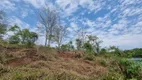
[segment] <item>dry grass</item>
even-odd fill
[[[6,59],[7,63],[5,64],[0,64],[3,66],[2,70],[5,66],[7,72],[1,73],[1,74],[5,76],[0,76],[0,79],[3,80],[95,80],[102,80],[103,78],[103,76],[107,76],[108,75],[110,70],[108,69],[112,66],[109,66],[113,63],[113,59],[107,58],[103,57],[105,56],[98,56],[97,58],[96,56],[94,61],[85,60],[82,56],[78,58],[75,57],[69,56],[70,54],[65,53],[61,55],[56,49],[54,49],[43,47],[36,47],[34,48],[29,48],[31,49],[23,48],[11,49],[11,48],[6,50],[9,52],[6,54],[4,58]],[[10,70],[9,68],[6,68],[6,66],[10,66]],[[9,59],[8,56],[11,55],[11,56]],[[73,55],[74,56],[74,53],[70,53]],[[76,52],[75,55],[77,54]],[[68,57],[66,57],[67,55]]]

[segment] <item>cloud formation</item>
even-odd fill
[[[87,32],[87,34],[98,35],[96,36],[100,37],[103,41],[102,47],[113,45],[118,46],[121,48],[125,49],[129,49],[137,47],[142,47],[141,42],[142,44],[142,9],[142,1],[140,0],[90,0],[42,0],[4,0],[0,2],[1,7],[0,10],[5,10],[5,12],[10,13],[14,13],[12,14],[8,14],[8,20],[12,23],[10,24],[15,24],[15,23],[22,27],[29,27],[31,30],[35,28],[38,23],[38,21],[36,17],[37,15],[37,11],[46,5],[50,6],[52,8],[56,8],[61,14],[62,21],[64,25],[69,26],[68,30],[73,33],[68,35],[72,38],[75,34],[76,36],[75,31],[77,31],[83,27],[84,27]],[[43,38],[39,40],[39,43]]]

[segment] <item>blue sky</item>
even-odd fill
[[[89,34],[96,35],[102,40],[103,40],[102,47],[113,45],[118,46],[122,49],[141,48],[142,48],[142,0],[0,0],[0,10],[4,10],[7,14],[7,20],[10,26],[16,24],[22,27],[23,28],[28,28],[32,31],[38,32],[37,28],[36,27],[40,25],[41,25],[38,20],[37,14],[38,10],[42,9],[46,4],[50,7],[59,11],[62,19],[62,24],[66,25],[64,26],[69,26],[68,31],[73,34],[68,34],[73,40],[76,36],[75,31],[79,30],[81,27],[85,27],[85,31]],[[44,37],[40,37],[38,41],[36,42],[39,44],[43,44],[44,41]]]

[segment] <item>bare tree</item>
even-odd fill
[[[47,46],[47,40],[48,42],[48,46],[50,46],[51,41],[53,37],[55,27],[56,27],[57,22],[57,18],[58,18],[56,10],[54,10],[48,7],[47,7],[43,8],[43,9],[39,11],[40,21],[40,22],[43,26],[42,27],[44,28],[45,32],[45,46]]]
[[[0,39],[2,39],[3,35],[6,34],[7,27],[6,22],[4,19],[5,19],[5,13],[4,12],[0,10]]]
[[[55,29],[54,39],[57,43],[59,49],[61,45],[64,38],[66,37],[67,27],[63,26],[59,24],[58,24]]]
[[[80,50],[82,49],[83,45],[84,44],[86,40],[86,35],[87,37],[86,33],[88,32],[85,31],[85,27],[83,26],[77,31],[75,31],[78,36],[78,38],[76,40],[77,49]]]

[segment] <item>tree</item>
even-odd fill
[[[3,20],[5,16],[5,14],[1,9],[0,11],[0,20]]]
[[[69,48],[69,50],[74,50],[73,42],[71,41],[67,44]]]
[[[63,26],[59,24],[59,25],[56,26],[54,30],[55,31],[54,35],[54,39],[58,46],[59,49],[61,45],[64,38],[66,37],[67,27]]]
[[[38,37],[37,33],[29,31],[29,29],[25,29],[21,30],[19,26],[15,25],[13,26],[8,30],[14,32],[14,35],[9,38],[9,43],[15,44],[19,44],[20,43],[24,45],[30,46],[34,45],[35,41],[39,38]]]
[[[111,47],[107,50],[111,53],[112,53],[116,54],[120,56],[122,55],[122,52],[118,47],[114,46],[109,46]]]
[[[11,31],[15,34],[13,35],[9,38],[9,43],[14,44],[19,44],[21,40],[20,39],[19,34],[21,31],[20,27],[16,25],[13,26],[8,30]]]
[[[23,30],[19,32],[20,38],[21,38],[21,42],[22,44],[26,44],[28,46],[32,46],[38,38],[38,37],[37,33],[33,32],[31,32],[27,29],[23,29]]]
[[[15,25],[10,28],[9,31],[15,32],[13,33],[16,34],[21,31],[20,27],[15,24]]]
[[[20,39],[19,36],[15,35],[11,36],[9,39],[9,43],[12,44],[16,44],[20,43]]]
[[[53,37],[54,33],[54,30],[56,26],[57,22],[57,17],[58,19],[56,10],[51,9],[47,7],[43,8],[39,13],[40,18],[40,22],[43,26],[40,28],[44,29],[45,33],[45,46],[47,46],[47,39],[48,41],[48,46],[50,46],[51,41],[54,36]]]
[[[86,34],[87,32],[85,30],[85,26],[80,27],[77,31],[74,31],[77,33],[78,37],[76,40],[76,46],[78,50],[81,50],[83,46],[86,42]]]
[[[82,41],[80,39],[76,39],[76,42],[77,50],[81,50],[82,46]]]
[[[69,51],[74,50],[74,47],[71,40],[70,42],[69,42],[66,44],[61,45],[61,49],[64,50],[65,50]]]
[[[107,53],[107,49],[106,48],[102,48],[100,51],[101,54],[103,54]]]
[[[3,36],[6,32],[7,30],[7,26],[8,25],[4,24],[3,20],[4,22],[4,16],[5,18],[4,14],[6,14],[2,11],[0,11],[0,38],[1,40]]]
[[[34,32],[31,32],[30,35],[30,40],[31,42],[35,42],[38,38],[38,34]]]
[[[1,24],[0,22],[0,38],[1,40],[3,36],[6,32],[7,28],[5,27],[8,27],[4,24]]]
[[[93,45],[89,43],[91,42],[87,41],[88,42],[84,43],[83,48],[86,52],[90,54],[90,53],[94,53]]]
[[[101,39],[100,41],[99,38],[96,36],[89,35],[88,37],[90,44],[92,44],[94,48],[94,51],[98,54],[100,51],[100,43],[102,43]]]

